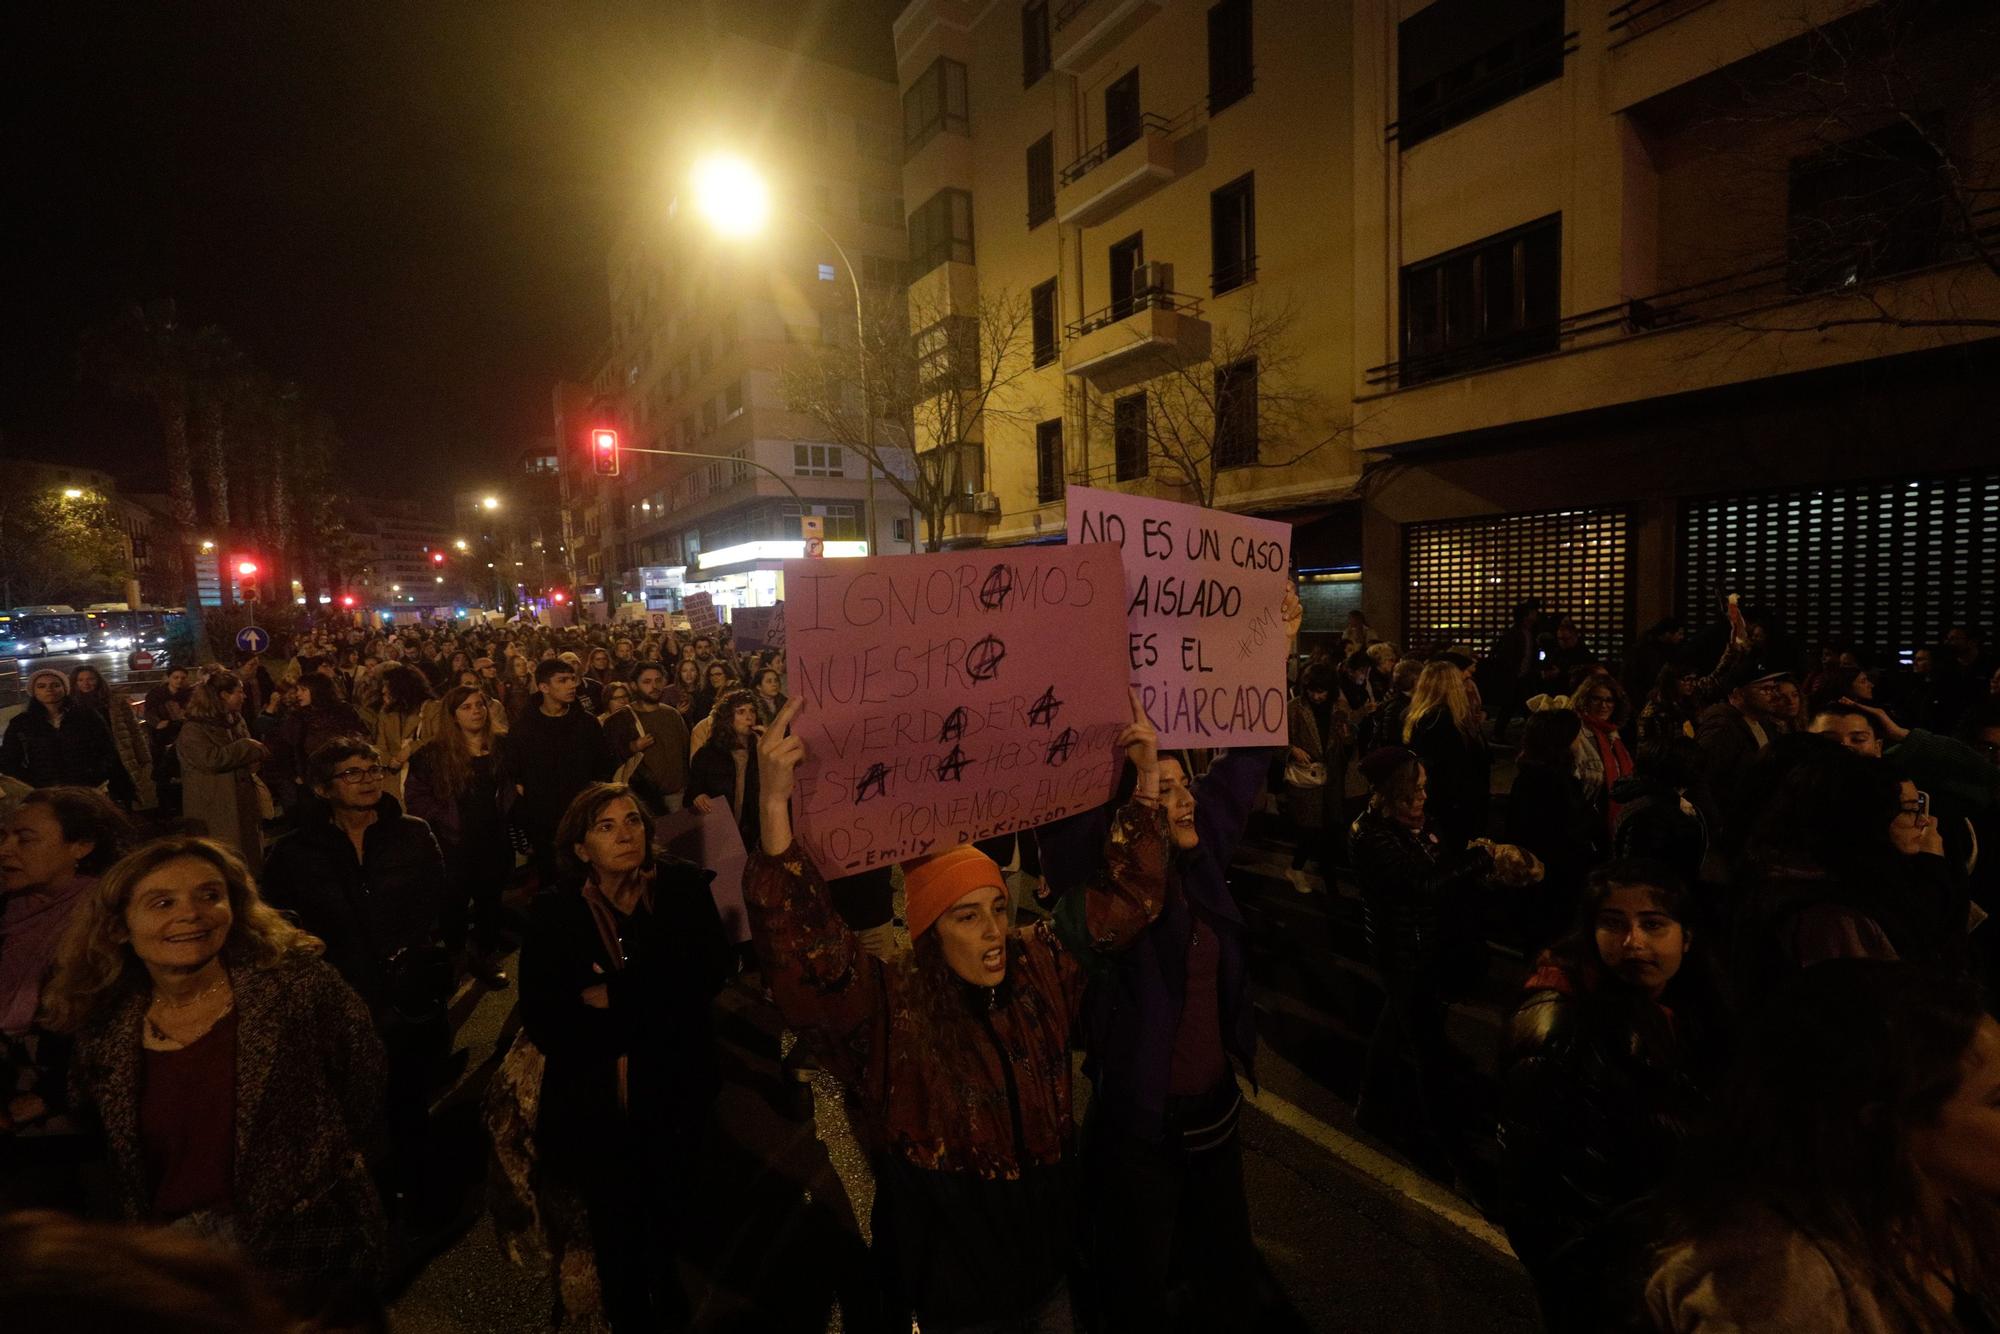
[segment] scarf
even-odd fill
[[[624,948],[617,926],[617,910],[598,884],[594,875],[585,880],[581,892],[604,946],[613,974],[625,966]],[[621,1112],[629,1112],[629,1057],[621,1052],[616,1061],[617,1096]],[[652,911],[652,887],[650,881],[640,892],[634,906],[635,911],[642,906],[648,911]]]
[[[1602,766],[1607,835],[1615,829],[1622,804],[1611,795],[1617,782],[1633,773],[1633,760],[1617,728],[1609,721],[1600,722],[1589,718],[1583,718],[1586,731],[1593,739]]]
[[[53,963],[59,940],[86,892],[96,883],[94,876],[76,875],[46,887],[7,895],[0,903],[0,1033],[19,1034],[29,1030],[40,1003],[42,986]]]

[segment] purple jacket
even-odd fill
[[[1093,974],[1083,1009],[1087,1073],[1098,1105],[1133,1134],[1158,1141],[1170,1131],[1166,1117],[1173,1045],[1186,992],[1186,956],[1197,913],[1214,928],[1221,946],[1218,975],[1220,1025],[1226,1052],[1254,1083],[1256,1036],[1249,990],[1247,926],[1226,882],[1226,871],[1277,751],[1261,748],[1224,752],[1195,784],[1198,848],[1172,854],[1166,904],[1158,919],[1127,950],[1112,956],[1091,951],[1079,917],[1082,895],[1069,893],[1099,872],[1110,805],[1036,830],[1045,878],[1061,899],[1055,919],[1067,947],[1087,961]]]

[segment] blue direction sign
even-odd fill
[[[244,627],[238,631],[235,637],[235,645],[239,650],[247,653],[260,654],[269,646],[270,638],[268,631],[253,625]]]

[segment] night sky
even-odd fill
[[[612,223],[657,174],[662,94],[712,17],[892,75],[889,24],[901,0],[562,0],[455,0],[82,4],[11,5],[0,27],[9,226],[1,253],[5,343],[0,348],[0,427],[8,455],[77,458],[124,473],[143,472],[144,421],[76,380],[76,336],[133,300],[175,296],[184,322],[220,324],[263,369],[297,383],[350,443],[347,478],[365,491],[480,485],[520,446],[550,430],[550,385],[585,372],[608,336],[603,256]]]

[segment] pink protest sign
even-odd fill
[[[1181,503],[1073,486],[1066,491],[1070,543],[1114,542],[1121,547],[1127,588],[1126,660],[1132,681],[1164,747],[1226,748],[1285,744],[1289,730],[1282,603],[1288,586],[1290,525]]]
[[[1116,547],[1100,544],[864,558],[788,560],[784,568],[789,692],[804,705],[792,727],[807,746],[792,805],[796,836],[828,879],[1056,820],[1110,799],[1123,761],[1115,740],[1131,716],[1125,676],[1125,578]]]

